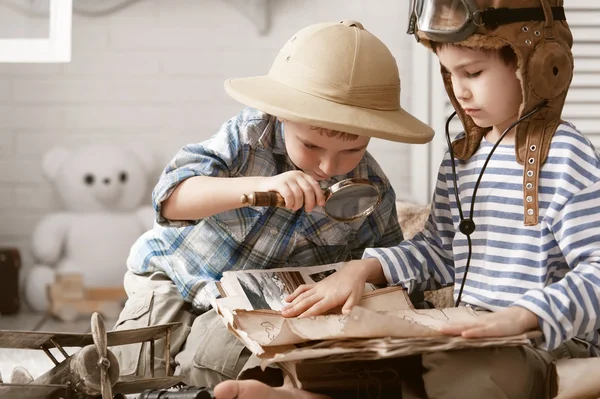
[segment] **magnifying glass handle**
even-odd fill
[[[285,201],[283,197],[277,192],[253,192],[249,194],[243,194],[241,197],[241,203],[250,206],[257,206],[280,207],[285,207]]]

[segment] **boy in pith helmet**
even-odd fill
[[[600,158],[591,142],[571,124],[559,119],[573,74],[572,39],[561,0],[414,0],[411,5],[410,33],[438,55],[446,91],[464,128],[447,153],[440,168],[430,216],[422,233],[396,247],[365,250],[362,260],[351,261],[341,271],[313,286],[300,287],[291,297],[284,316],[313,315],[341,304],[349,310],[362,295],[364,282],[400,284],[411,292],[453,285],[456,305],[488,310],[476,323],[446,327],[442,333],[467,337],[501,337],[541,330],[535,346],[464,350],[422,355],[423,383],[428,398],[552,398],[557,389],[554,362],[559,357],[600,356],[600,206]]]
[[[225,379],[236,378],[251,354],[227,329],[210,306],[210,298],[219,295],[214,282],[220,279],[224,271],[320,265],[361,257],[365,248],[375,246],[387,247],[398,244],[402,239],[395,208],[395,193],[380,166],[366,150],[371,137],[409,143],[424,143],[432,140],[433,130],[400,107],[400,79],[396,61],[386,46],[356,20],[313,25],[301,30],[286,42],[266,76],[232,79],[224,82],[227,93],[248,107],[224,124],[212,138],[202,143],[185,146],[166,167],[153,193],[157,224],[135,243],[131,250],[124,282],[129,299],[116,326],[116,330],[169,322],[182,322],[184,326],[173,335],[170,349],[173,366],[156,357],[153,362],[160,370],[170,366],[190,384],[210,387]],[[335,221],[324,212],[324,188],[347,178],[367,179],[377,187],[381,196],[380,205],[370,214],[350,222]],[[137,346],[114,348],[124,375],[148,375],[150,349]],[[285,200],[285,208],[247,207],[240,202],[241,195],[258,191],[278,192]],[[161,341],[153,353],[162,353]]]

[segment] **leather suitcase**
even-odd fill
[[[0,314],[3,315],[13,314],[18,312],[20,307],[19,288],[19,272],[21,265],[21,258],[18,249],[14,248],[0,248]]]

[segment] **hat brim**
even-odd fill
[[[389,111],[376,110],[338,103],[305,93],[278,82],[267,75],[254,77],[230,79],[225,81],[225,90],[231,97],[244,104],[275,116],[297,122],[363,136],[374,137],[392,141],[419,144],[427,143],[433,138],[434,132],[432,128],[401,108],[397,110]]]

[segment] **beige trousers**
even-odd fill
[[[158,272],[141,275],[127,272],[124,279],[124,286],[129,298],[113,330],[128,329],[179,321],[183,326],[172,334],[170,347],[171,369],[189,385],[214,387],[218,383],[224,380],[237,378],[251,354],[225,327],[213,310],[197,316],[190,312],[191,308],[188,303],[184,302],[174,283],[163,273]],[[135,377],[149,377],[151,372],[150,367],[150,343],[125,345],[111,348],[119,361],[121,372],[125,379]],[[161,339],[155,342],[155,376],[165,376],[165,361],[163,355],[165,340]]]
[[[508,399],[527,398],[543,399],[555,397],[557,390],[557,377],[552,355],[547,352],[524,346],[450,351],[423,355],[422,360],[425,371],[422,378],[427,397],[431,399],[444,398],[459,398],[468,399],[473,398]]]

